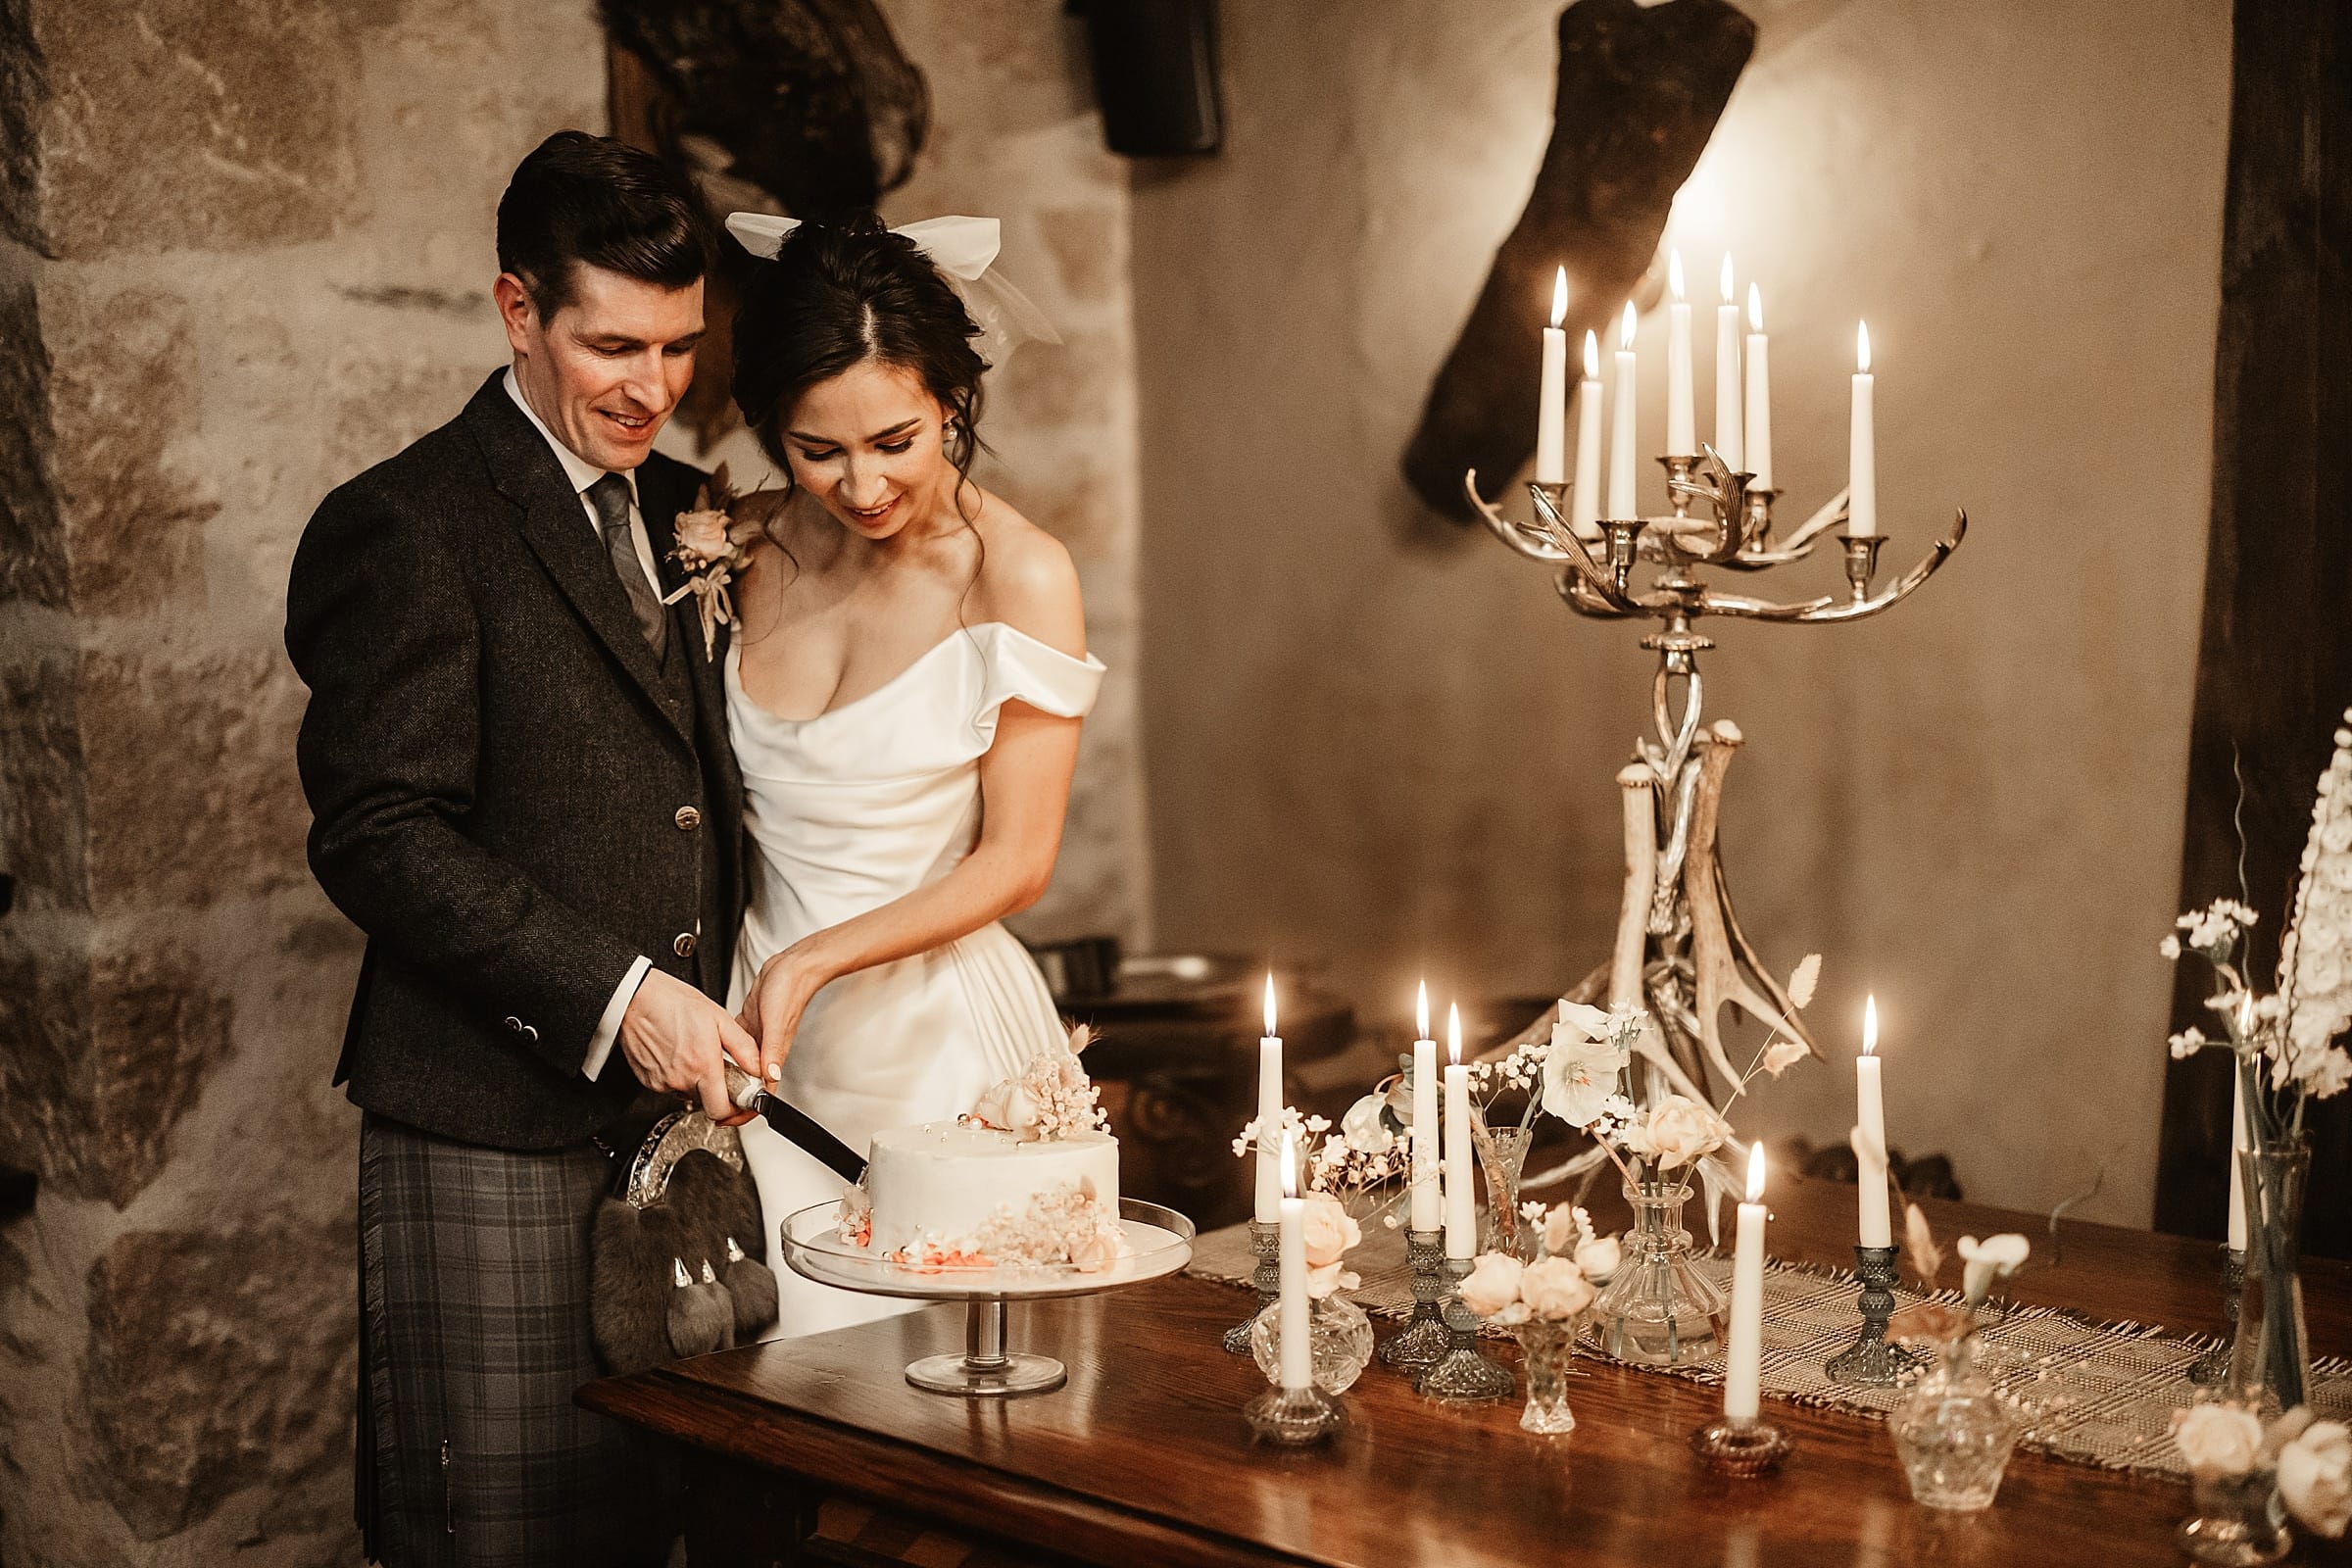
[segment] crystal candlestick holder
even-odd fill
[[[1450,1343],[1450,1334],[1442,1316],[1441,1305],[1448,1290],[1444,1266],[1443,1230],[1406,1231],[1405,1251],[1411,1271],[1412,1314],[1404,1327],[1382,1344],[1376,1353],[1385,1365],[1417,1370],[1432,1366],[1442,1358]]]
[[[1856,1272],[1862,1286],[1857,1298],[1863,1322],[1854,1344],[1826,1361],[1824,1369],[1833,1382],[1848,1387],[1871,1388],[1891,1387],[1919,1361],[1914,1353],[1886,1340],[1887,1323],[1895,1305],[1891,1288],[1896,1278],[1897,1248],[1856,1246]]]
[[[1735,1419],[1723,1417],[1692,1430],[1689,1440],[1690,1446],[1715,1472],[1740,1479],[1752,1479],[1772,1471],[1791,1450],[1794,1445],[1783,1429],[1760,1418]]]
[[[1328,1439],[1346,1424],[1345,1408],[1340,1401],[1311,1386],[1301,1389],[1274,1389],[1252,1399],[1245,1408],[1245,1416],[1254,1435],[1262,1441],[1287,1446],[1310,1445]]]
[[[1280,1234],[1278,1225],[1252,1219],[1250,1223],[1250,1244],[1256,1260],[1252,1281],[1256,1297],[1255,1306],[1248,1316],[1225,1333],[1221,1343],[1227,1352],[1246,1355],[1251,1353],[1251,1332],[1259,1315],[1276,1299],[1280,1285]]]
[[[1479,1345],[1479,1319],[1461,1298],[1458,1288],[1474,1267],[1471,1258],[1446,1258],[1444,1265],[1450,1284],[1442,1313],[1448,1335],[1447,1348],[1438,1361],[1417,1373],[1414,1383],[1415,1392],[1434,1398],[1457,1402],[1494,1401],[1507,1396],[1515,1390],[1515,1380],[1509,1370],[1487,1355]]]
[[[2218,1342],[2187,1368],[2186,1377],[2198,1387],[2217,1388],[2227,1385],[2230,1374],[2233,1349],[2240,1318],[2240,1306],[2246,1269],[2246,1251],[2224,1245],[2222,1249],[2225,1325]]]

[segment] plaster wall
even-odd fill
[[[2154,946],[2173,916],[2210,470],[2211,385],[2228,100],[2229,8],[2206,1],[1756,0],[1759,46],[1673,220],[1704,328],[1723,248],[1766,295],[1781,483],[1799,519],[1842,483],[1855,322],[1867,318],[1877,353],[1880,501],[1890,567],[1907,566],[1965,505],[1973,532],[1943,575],[1887,617],[1836,629],[1711,623],[1705,705],[1747,735],[1726,801],[1725,847],[1744,924],[1777,967],[1827,955],[1814,1015],[1834,1058],[1767,1086],[1742,1127],[1842,1141],[1862,993],[1880,998],[1892,1142],[1952,1152],[1972,1198],[2035,1206],[2102,1181],[2083,1213],[2144,1224],[2151,1206],[2169,974]],[[1554,994],[1607,955],[1622,865],[1613,776],[1646,719],[1650,667],[1634,628],[1573,618],[1541,569],[1424,513],[1396,471],[1431,378],[1524,198],[1548,128],[1557,7],[1521,0],[1336,7],[1275,0],[1224,9],[1228,143],[1220,158],[1138,172],[1134,239],[1144,443],[1145,727],[1158,927],[1164,946],[1266,951],[1323,966],[1366,1014],[1402,1016],[1417,972],[1467,996]],[[1644,455],[1661,450],[1664,311],[1642,318]],[[1831,560],[1765,579],[1784,598],[1839,584]],[[1702,433],[1710,423],[1711,332],[1697,332]]]

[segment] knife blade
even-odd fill
[[[739,1107],[755,1109],[773,1130],[854,1186],[862,1180],[868,1160],[798,1107],[767,1091],[730,1062],[725,1070],[731,1098]]]

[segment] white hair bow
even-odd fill
[[[993,218],[943,216],[894,227],[890,231],[911,240],[946,277],[980,327],[991,365],[1001,364],[1020,342],[1034,339],[1058,344],[1060,336],[1029,298],[992,267],[1002,245],[1001,221]],[[741,211],[728,215],[724,226],[753,256],[775,258],[785,237],[801,225],[801,220]]]

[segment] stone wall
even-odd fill
[[[15,1568],[110,1563],[350,1563],[354,1112],[328,1085],[359,941],[309,881],[291,746],[304,696],[280,650],[285,573],[302,524],[326,489],[450,416],[505,353],[488,296],[493,205],[515,160],[554,128],[605,125],[605,52],[588,0],[252,0],[245,4],[0,0],[0,867],[19,878],[17,909],[0,922],[0,1158],[41,1173],[36,1212],[0,1233],[0,1560]],[[1100,151],[1064,24],[1025,8],[923,2],[886,7],[935,89],[937,144],[893,211],[1001,213],[1019,274],[1070,339],[1016,363],[994,392],[995,481],[1081,559],[1096,646],[1118,672],[1091,725],[1062,874],[1037,928],[1138,932],[1144,893],[1133,703],[1135,476],[1122,172]]]
[[[2154,948],[2173,916],[2207,501],[2229,57],[2228,7],[2201,2],[1745,0],[1759,46],[1673,220],[1705,322],[1723,248],[1765,291],[1781,476],[1800,518],[1842,483],[1855,318],[1868,318],[1878,356],[1879,480],[1889,568],[1909,564],[1964,505],[1976,529],[1945,573],[1886,618],[1838,629],[1709,623],[1706,704],[1749,740],[1730,777],[1723,841],[1745,927],[1783,971],[1808,950],[1828,956],[1817,1012],[1835,1058],[1774,1084],[1745,1125],[1843,1141],[1862,992],[1875,987],[1886,1022],[1888,1125],[1899,1146],[1950,1150],[1973,1196],[2037,1205],[2105,1179],[2086,1214],[2144,1223],[2152,1191],[2170,975]],[[1224,8],[1228,143],[1221,157],[1137,179],[1134,246],[1144,430],[1147,758],[1161,942],[1321,961],[1366,1016],[1404,1017],[1417,971],[1468,995],[1551,995],[1607,954],[1623,870],[1613,777],[1646,719],[1652,659],[1631,629],[1572,617],[1542,570],[1422,513],[1396,467],[1433,375],[1526,196],[1548,129],[1559,0],[1461,0],[1444,10],[1267,1]],[[1663,310],[1643,318],[1645,455],[1660,449]],[[1842,589],[1828,560],[1770,579],[1782,593]],[[1712,336],[1699,330],[1702,410]]]

